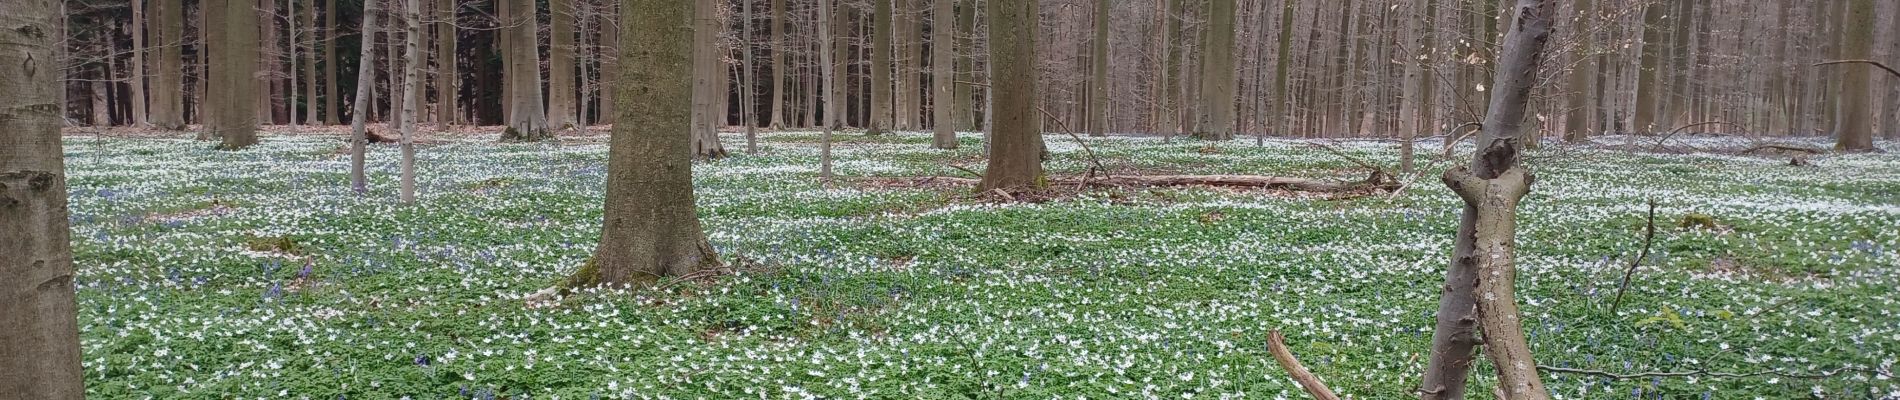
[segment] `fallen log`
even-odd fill
[[[1202,186],[1236,188],[1249,188],[1327,193],[1349,192],[1366,190],[1389,191],[1397,188],[1397,184],[1388,176],[1381,172],[1375,172],[1365,181],[1344,183],[1300,178],[1248,175],[1168,175],[1100,177],[1086,180],[1073,178],[1060,178],[1047,180],[1050,185],[1071,184],[1075,185],[1123,187]],[[979,179],[948,177],[928,177],[929,182],[973,185],[980,183]]]

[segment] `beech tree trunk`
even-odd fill
[[[364,46],[360,46],[359,63],[354,102],[352,108],[351,165],[351,187],[359,196],[367,191],[366,166],[366,155],[368,111],[371,106],[374,81],[374,65],[375,53],[371,33],[376,31],[376,1],[365,1],[361,22],[361,28]]]
[[[0,52],[0,97],[0,165],[0,311],[0,366],[0,394],[23,399],[76,400],[85,398],[67,204],[68,199],[60,129],[62,125],[62,73],[55,47],[65,42],[59,23],[64,17],[56,0],[10,0],[0,3],[0,42],[7,49]]]
[[[542,100],[538,38],[539,25],[535,17],[535,4],[533,0],[500,0],[508,7],[510,28],[506,28],[506,58],[509,63],[505,74],[508,80],[509,128],[504,132],[503,141],[519,142],[548,140],[552,138]]]
[[[618,286],[651,284],[661,277],[685,275],[721,264],[705,236],[696,213],[692,181],[692,120],[696,30],[695,8],[705,12],[704,2],[685,2],[674,0],[622,0],[624,5],[620,22],[626,46],[620,52],[621,81],[617,81],[621,114],[613,131],[610,144],[602,236],[589,268],[584,267],[570,284]]]
[[[421,20],[420,3],[428,0],[400,0],[405,4],[404,14],[405,32],[403,66],[403,107],[399,117],[402,121],[400,141],[400,185],[399,202],[403,204],[415,203],[416,195],[416,179],[414,138],[419,120],[419,102],[421,97],[419,72],[423,63],[419,49],[422,38],[419,20]]]
[[[978,189],[984,191],[1002,188],[1036,187],[1043,176],[1041,157],[1043,146],[1038,108],[1038,77],[1035,39],[1040,11],[1039,1],[988,1],[987,5],[989,49],[992,81],[993,105],[990,112],[994,114],[988,165]]]
[[[1478,142],[1480,149],[1469,165],[1449,169],[1442,179],[1466,202],[1437,316],[1437,326],[1421,391],[1423,399],[1463,399],[1473,349],[1479,342],[1477,333],[1482,332],[1485,354],[1498,371],[1500,393],[1507,400],[1549,399],[1521,328],[1514,290],[1515,217],[1517,203],[1529,190],[1533,177],[1518,164],[1523,143],[1525,116],[1554,16],[1553,0],[1517,0],[1515,17],[1502,46],[1483,129]]]
[[[548,125],[554,129],[565,130],[575,127],[578,110],[576,103],[578,86],[575,76],[574,17],[575,9],[573,0],[551,0],[549,4],[550,19],[549,74],[547,107]]]
[[[717,3],[708,1],[699,1],[696,6],[694,17],[691,21],[695,23],[692,38],[694,65],[692,80],[694,84],[693,94],[690,99],[694,106],[691,115],[692,130],[691,154],[704,158],[719,158],[727,154],[717,135],[717,127],[723,118],[715,114],[718,108],[715,103],[725,99],[717,84],[718,76],[726,74],[726,68],[718,49],[717,39],[721,29],[717,14]],[[628,48],[647,45],[639,42],[623,42]],[[623,13],[638,13],[639,11],[623,9]],[[637,37],[629,34],[628,38]]]
[[[891,73],[893,66],[893,21],[892,0],[874,0],[874,9],[872,35],[871,63],[870,118],[867,134],[875,135],[892,126],[893,120],[891,108],[893,93]]]
[[[1592,0],[1575,0],[1574,5],[1575,25],[1571,30],[1577,33],[1579,44],[1573,53],[1576,64],[1569,77],[1564,138],[1566,142],[1580,142],[1588,140],[1591,124],[1588,118],[1593,111],[1593,100],[1591,96],[1594,92],[1592,81],[1597,73],[1593,46],[1595,34],[1592,30],[1592,20],[1596,18]]]
[[[460,6],[456,0],[438,0],[437,9],[440,21],[433,25],[437,35],[436,52],[437,62],[436,79],[438,130],[447,130],[449,126],[461,123],[460,115],[457,111],[459,98],[458,79],[457,28],[455,24]]]
[[[1641,59],[1638,73],[1637,92],[1632,129],[1638,133],[1651,134],[1662,128],[1658,127],[1660,109],[1663,103],[1661,97],[1665,90],[1662,86],[1661,71],[1665,37],[1663,24],[1669,3],[1653,3],[1647,6],[1643,19],[1644,23],[1641,47]]]
[[[185,128],[183,109],[184,91],[183,59],[181,49],[184,45],[183,26],[184,7],[181,0],[154,0],[151,6],[157,25],[153,41],[157,43],[155,66],[148,108],[148,117],[154,127],[164,130],[181,130]]]
[[[1098,0],[1094,3],[1093,34],[1090,64],[1091,74],[1089,92],[1089,104],[1087,108],[1089,121],[1088,128],[1091,136],[1102,137],[1106,136],[1110,117],[1108,98],[1109,84],[1109,30],[1110,14],[1113,9],[1110,0]]]
[[[210,74],[214,83],[208,83],[208,89],[214,92],[207,97],[207,101],[214,103],[209,123],[211,135],[221,139],[220,149],[237,150],[258,143],[256,132],[260,119],[258,94],[260,90],[256,69],[262,63],[258,38],[258,17],[252,0],[208,0],[211,5],[207,10],[210,15],[207,37],[212,44],[210,52],[218,55],[212,58]]]
[[[957,51],[956,56],[956,80],[960,82],[975,82],[977,78],[975,67],[975,11],[977,4],[975,0],[961,0],[962,4],[957,11],[954,32],[954,44],[953,51]],[[974,101],[974,85],[967,83],[956,83],[952,104],[954,124],[953,129],[957,131],[971,131],[976,129],[976,123]]]
[[[339,69],[337,62],[335,43],[339,38],[339,26],[337,21],[339,10],[336,6],[336,0],[325,0],[325,27],[327,40],[323,41],[324,67],[324,78],[323,120],[325,125],[338,125],[342,119],[337,104],[342,96],[338,81],[340,77]],[[163,1],[178,1],[176,0],[159,0]]]
[[[146,77],[145,54],[147,50],[147,43],[145,39],[145,16],[143,0],[129,0],[132,13],[130,26],[128,32],[131,38],[132,46],[130,53],[130,63],[127,70],[129,92],[128,96],[131,119],[127,125],[137,127],[143,127],[147,125]]]
[[[780,130],[787,126],[785,116],[784,104],[787,98],[786,94],[788,90],[785,79],[785,71],[791,67],[785,63],[785,53],[791,49],[788,30],[788,18],[785,0],[771,0],[772,17],[770,37],[772,42],[771,53],[771,65],[772,71],[769,129]]]
[[[841,45],[834,44],[833,35],[834,24],[838,19],[833,12],[833,0],[817,0],[819,4],[817,21],[819,63],[818,67],[821,71],[821,85],[824,89],[824,111],[823,115],[820,158],[820,181],[828,185],[832,174],[831,140],[833,131],[842,120],[838,112],[842,108],[838,103],[841,99],[840,80],[836,61]]]
[[[318,30],[315,24],[316,16],[316,7],[315,0],[306,0],[303,16],[304,37],[309,39],[298,39],[294,47],[303,49],[302,66],[302,72],[305,96],[303,102],[304,106],[303,123],[307,125],[318,125],[318,95],[314,43],[317,39]]]
[[[1873,128],[1872,75],[1877,67],[1864,64],[1843,64],[1830,67],[1835,69],[1824,72],[1841,74],[1842,78],[1840,98],[1836,112],[1834,132],[1837,140],[1836,149],[1843,151],[1870,151],[1876,149],[1873,145]],[[1871,54],[1872,36],[1877,9],[1873,0],[1848,0],[1847,9],[1843,22],[1844,36],[1842,59],[1869,59]]]
[[[954,80],[955,48],[953,35],[955,30],[954,15],[955,0],[933,0],[932,24],[932,84],[934,91],[932,107],[933,113],[933,147],[940,149],[957,149],[956,126],[952,101],[954,94]]]
[[[1236,85],[1235,52],[1235,24],[1236,0],[1209,0],[1206,47],[1203,51],[1204,60],[1202,64],[1199,120],[1196,125],[1195,137],[1204,140],[1230,140],[1234,137]]]

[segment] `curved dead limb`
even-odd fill
[[[1082,180],[1082,183],[1078,185],[1078,189],[1082,186],[1086,185],[1087,181],[1099,171],[1104,177],[1108,176],[1109,172],[1092,149],[1080,136],[1075,134],[1061,119],[1056,117],[1040,105],[1036,108],[1048,119],[1055,122],[1062,131],[1076,141],[1077,144],[1083,149],[1090,160],[1092,165]]]
[[[1798,152],[1813,154],[1822,154],[1827,152],[1826,150],[1808,147],[1779,144],[1759,144],[1737,152],[1737,154],[1747,154],[1764,150],[1774,150]]]
[[[1818,63],[1811,65],[1817,67],[1842,64],[1870,64],[1885,70],[1896,77],[1900,77],[1900,71],[1888,66],[1885,64],[1877,61],[1860,59],[1850,59],[1848,60],[1838,60]]]
[[[1621,374],[1603,371],[1543,366],[1537,368],[1543,372],[1574,374],[1621,380],[1664,377],[1696,377],[1741,378],[1764,376],[1773,376],[1794,379],[1821,379],[1833,377],[1842,373],[1853,372],[1868,373],[1889,378],[1895,377],[1891,372],[1862,368],[1846,367],[1814,373],[1800,373],[1777,370],[1768,370],[1748,372],[1725,372],[1705,370],[1679,371],[1655,371]]]
[[[1623,276],[1610,310],[1610,315],[1615,315],[1619,308],[1624,294],[1628,287],[1632,276],[1643,259],[1647,257],[1652,247],[1656,228],[1655,219],[1656,202],[1653,198],[1648,201],[1648,215],[1643,248],[1636,257],[1632,259]]]
[[[1662,136],[1653,147],[1659,149],[1663,147],[1668,140],[1678,133],[1690,128],[1709,125],[1727,125],[1741,128],[1747,130],[1747,126],[1739,124],[1720,121],[1706,121],[1682,126],[1674,129]]]
[[[1315,375],[1302,365],[1284,344],[1284,337],[1279,330],[1272,330],[1268,337],[1269,351],[1280,366],[1287,370],[1289,374],[1300,386],[1317,400],[1339,400],[1338,396]]]

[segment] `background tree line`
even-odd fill
[[[1403,0],[1375,1],[1043,0],[1037,29],[1040,99],[1046,129],[1085,132],[1181,133],[1216,139],[1255,134],[1310,137],[1392,137],[1434,134],[1482,115],[1484,88],[1508,9],[1501,0]],[[1692,130],[1775,135],[1834,135],[1841,105],[1866,88],[1865,102],[1878,111],[1862,124],[1867,131],[1900,136],[1900,86],[1882,75],[1866,85],[1843,87],[1842,71],[1810,65],[1835,58],[1894,60],[1900,2],[1802,0],[1771,3],[1737,0],[1571,0],[1559,2],[1551,66],[1543,72],[1531,110],[1539,132],[1576,139],[1595,133],[1654,133],[1701,121],[1726,121]],[[698,44],[727,68],[705,70],[705,126],[816,127],[824,114],[839,113],[843,125],[881,130],[924,130],[947,120],[954,131],[982,129],[989,77],[981,0],[832,0],[836,11],[822,17],[816,0],[723,0],[710,3],[699,18],[717,30]],[[402,84],[403,15],[395,4],[375,7],[384,23],[364,27],[365,0],[258,0],[249,16],[205,11],[219,0],[112,0],[68,3],[64,71],[69,122],[92,125],[137,125],[176,130],[205,120],[213,52],[203,38],[235,23],[254,23],[262,58],[255,67],[254,115],[262,124],[335,124],[346,122],[359,68],[372,69],[369,122],[396,122]],[[613,122],[610,82],[616,40],[613,2],[597,0],[422,0],[420,122],[560,129]],[[828,68],[840,75],[836,110],[821,107],[821,71]],[[819,24],[833,27],[833,44],[820,43]],[[518,125],[515,113],[535,114]],[[829,66],[818,55],[834,52]]]

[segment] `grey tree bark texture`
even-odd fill
[[[218,54],[210,65],[212,80],[208,89],[214,92],[207,98],[214,102],[210,132],[221,140],[220,148],[226,150],[239,150],[259,142],[255,131],[259,123],[259,102],[255,101],[259,81],[255,75],[261,57],[258,39],[258,18],[251,0],[210,0],[211,7],[206,10],[212,15],[207,39],[212,44],[210,52]]]
[[[1109,71],[1109,32],[1110,14],[1113,8],[1110,0],[1097,0],[1094,5],[1092,45],[1090,63],[1091,74],[1089,91],[1088,120],[1088,129],[1091,136],[1106,136],[1109,119],[1108,93],[1109,87],[1108,79]]]
[[[0,143],[0,396],[25,399],[83,399],[84,389],[74,287],[74,269],[70,247],[66,181],[61,142],[61,73],[54,47],[63,42],[58,23],[63,17],[57,0],[10,0],[0,3],[0,94]]]
[[[578,11],[573,0],[550,0],[549,5],[549,74],[547,101],[547,117],[549,126],[557,130],[575,129],[579,110],[577,104],[578,86],[575,75],[575,40],[574,19]]]
[[[402,122],[400,130],[400,177],[399,202],[403,204],[413,204],[416,198],[416,177],[414,136],[420,121],[418,117],[420,112],[419,104],[421,95],[418,73],[424,61],[421,57],[419,49],[422,38],[420,24],[421,17],[420,4],[423,0],[401,0],[404,4],[404,29],[406,33],[404,42],[403,79],[403,90],[402,111],[398,117]]]
[[[880,134],[882,130],[891,128],[893,121],[891,106],[893,91],[891,76],[893,65],[893,21],[892,0],[874,0],[874,9],[872,35],[871,63],[870,118],[867,134],[875,135]]]
[[[367,121],[374,82],[374,61],[375,55],[374,46],[366,45],[361,46],[356,90],[352,110],[351,163],[351,188],[359,195],[367,192],[366,161]],[[373,32],[376,25],[375,1],[365,1],[361,25],[363,32]],[[371,37],[366,34],[363,38]]]
[[[1235,100],[1237,93],[1235,61],[1235,28],[1236,0],[1209,0],[1208,21],[1202,64],[1199,119],[1195,125],[1194,136],[1204,140],[1229,140],[1233,138],[1235,121]]]
[[[991,130],[990,156],[985,173],[979,185],[980,190],[1037,186],[1043,175],[1040,155],[1043,147],[1039,114],[1035,41],[1040,7],[1037,1],[988,1],[987,6],[991,81],[1004,84],[991,86],[993,123]]]
[[[151,3],[152,14],[157,21],[157,29],[153,34],[157,48],[154,54],[156,58],[148,117],[155,128],[165,130],[182,130],[185,126],[183,111],[183,62],[181,49],[185,40],[182,34],[184,8],[182,0],[156,0]]]
[[[1836,149],[1843,151],[1874,151],[1872,84],[1872,75],[1876,67],[1865,64],[1844,64],[1835,66],[1836,70],[1825,72],[1842,74],[1841,91],[1835,121]],[[1872,35],[1877,10],[1873,0],[1850,0],[1845,17],[1842,59],[1869,59],[1873,40]]]
[[[539,51],[533,51],[537,48],[539,24],[535,16],[535,2],[531,0],[500,0],[509,7],[512,27],[513,34],[508,35],[508,48],[525,50],[507,52],[509,65],[506,71],[509,82],[510,125],[503,135],[503,141],[538,141],[552,138],[542,100]]]
[[[1479,138],[1480,150],[1468,165],[1447,170],[1442,180],[1466,202],[1441,300],[1428,368],[1420,388],[1423,399],[1463,399],[1474,346],[1479,343],[1477,334],[1482,331],[1485,354],[1498,371],[1500,394],[1507,399],[1549,399],[1521,327],[1514,291],[1516,269],[1514,263],[1516,207],[1535,179],[1518,162],[1523,143],[1525,116],[1554,18],[1553,0],[1517,0],[1514,19],[1502,45],[1482,133]]]
[[[956,128],[958,124],[953,122],[954,118],[953,102],[954,94],[954,69],[956,49],[954,36],[955,0],[933,0],[932,24],[933,23],[931,50],[933,55],[931,61],[933,94],[933,147],[940,149],[957,149]]]
[[[692,178],[692,126],[695,22],[695,3],[672,0],[623,0],[620,24],[622,33],[616,106],[620,114],[611,134],[602,237],[591,262],[591,271],[585,266],[577,277],[581,284],[600,285],[650,284],[660,277],[683,275],[721,264],[704,234],[696,214]]]

